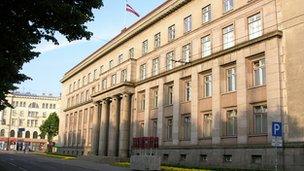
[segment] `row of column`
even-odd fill
[[[93,121],[95,126],[93,129],[93,137],[92,152],[97,155],[104,156],[111,156],[128,157],[129,149],[130,128],[131,106],[131,99],[130,94],[125,94],[115,96],[103,100],[98,103],[98,108],[97,113],[94,117]]]

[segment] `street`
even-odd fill
[[[64,160],[46,157],[33,154],[25,154],[13,152],[0,152],[0,171],[84,171],[82,170],[91,171],[129,171],[130,169],[111,166],[107,164],[102,164],[94,162],[75,159],[76,160]]]

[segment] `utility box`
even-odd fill
[[[139,153],[131,155],[130,161],[130,165],[132,170],[161,170],[160,165],[161,167],[161,157],[157,155],[158,143],[159,140],[158,137],[140,137],[136,138],[133,138],[132,149],[132,151],[136,150],[138,152],[139,150]]]

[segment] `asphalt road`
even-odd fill
[[[46,157],[32,154],[26,154],[11,152],[0,152],[0,171],[130,171],[130,169],[111,166],[107,164],[102,164],[94,162],[89,161],[85,161],[77,159],[73,160],[64,160]]]

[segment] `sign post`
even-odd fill
[[[275,146],[276,152],[276,153],[275,170],[277,171],[278,169],[278,147],[282,147],[283,146],[282,133],[283,135],[282,127],[282,123],[280,122],[272,122],[272,146]]]

